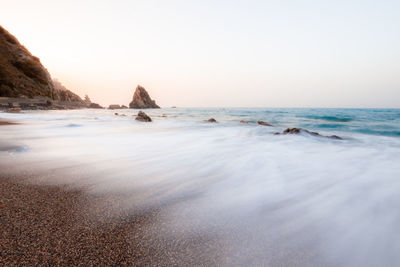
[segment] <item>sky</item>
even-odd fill
[[[35,55],[39,57],[52,76],[60,81],[68,88],[81,96],[88,94],[92,101],[103,105],[116,104],[128,104],[131,100],[135,87],[139,84],[145,87],[153,99],[163,107],[173,106],[184,107],[353,107],[400,108],[400,0],[363,1],[293,0],[268,1],[210,0],[145,0],[141,1],[103,0],[90,1],[60,0],[1,0],[0,23]]]

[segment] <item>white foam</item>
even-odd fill
[[[59,171],[69,173],[67,180],[57,181],[63,183],[90,184],[93,192],[141,192],[142,199],[132,205],[145,206],[182,197],[190,197],[188,201],[176,206],[167,216],[171,227],[184,232],[196,228],[236,229],[240,241],[253,234],[253,230],[240,227],[244,224],[253,229],[257,237],[251,241],[247,241],[246,246],[256,248],[283,239],[278,233],[285,233],[295,245],[296,238],[301,243],[311,236],[326,262],[350,266],[394,266],[400,264],[400,211],[400,138],[345,133],[347,140],[339,141],[309,136],[276,136],[272,133],[282,129],[240,124],[236,121],[222,121],[217,124],[205,123],[199,118],[191,119],[167,118],[155,117],[166,111],[159,110],[149,111],[155,122],[146,124],[134,120],[130,111],[120,111],[130,116],[118,117],[108,111],[43,112],[24,114],[1,114],[4,118],[25,121],[22,125],[2,127],[0,134],[2,143],[19,145],[28,148],[25,152],[0,153],[0,166],[4,172],[15,172],[23,170],[44,173],[51,179],[58,179],[50,174]],[[184,223],[188,215],[201,224]],[[239,251],[242,245],[239,241],[230,243]]]

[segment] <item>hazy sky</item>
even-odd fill
[[[173,0],[111,1],[1,0],[0,23],[13,34],[35,55],[39,57],[52,75],[73,91],[81,95],[88,94],[93,101],[106,105],[113,103],[128,104],[138,83],[143,85],[161,106],[170,106],[309,107],[400,107],[400,0],[327,1],[290,0],[262,1]]]

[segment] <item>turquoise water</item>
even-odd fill
[[[310,108],[194,108],[183,109],[169,109],[170,116],[175,118],[198,119],[211,117],[215,117],[218,121],[237,121],[244,120],[256,123],[259,119],[277,126],[292,127],[300,127],[317,131],[354,132],[358,133],[389,136],[400,136],[400,109],[332,109]]]

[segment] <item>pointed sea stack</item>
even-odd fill
[[[135,93],[134,93],[132,102],[130,102],[129,107],[129,108],[138,109],[157,108],[161,108],[154,102],[156,101],[152,100],[146,90],[142,86],[138,85],[136,88]]]

